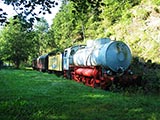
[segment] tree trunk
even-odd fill
[[[20,64],[20,60],[18,58],[15,62],[15,65],[16,69],[19,69]]]

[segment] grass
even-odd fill
[[[92,88],[76,82],[58,77],[52,74],[42,73],[36,71],[28,70],[20,70],[6,69],[2,69],[0,72],[0,120],[158,120],[160,117],[160,97],[157,95],[146,95],[138,93],[136,94],[132,94],[128,92],[118,92],[116,93]]]

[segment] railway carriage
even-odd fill
[[[44,72],[48,70],[48,54],[44,55],[42,55],[37,58],[37,69],[40,71]]]
[[[64,71],[63,70],[63,53],[59,52],[55,53],[49,53],[48,56],[48,70],[51,74],[53,72],[56,73]]]

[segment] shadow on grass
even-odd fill
[[[142,79],[141,86],[143,89],[145,93],[159,93],[160,91],[160,64],[156,63],[151,63],[153,62],[151,60],[146,61],[148,62],[143,62],[145,61],[141,58],[136,57],[132,59],[134,60],[133,61],[131,67],[136,74],[142,74]]]

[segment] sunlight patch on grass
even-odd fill
[[[84,97],[91,98],[96,98],[94,99],[99,98],[104,98],[104,95],[98,94],[91,94],[87,95],[82,96]],[[106,97],[106,96],[105,95],[105,97]],[[108,95],[108,97],[109,97],[109,96]]]
[[[58,115],[60,116],[56,115],[52,114],[54,115],[48,115],[47,118],[53,120],[67,120],[68,119],[66,115],[62,114],[64,115]]]
[[[143,112],[143,109],[141,108],[132,108],[134,109],[130,109],[129,112],[139,113]]]

